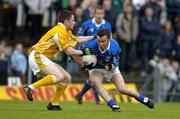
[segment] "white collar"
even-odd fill
[[[96,23],[95,18],[95,16],[92,20],[92,24],[93,23],[97,26],[95,27],[99,27],[103,24],[105,24],[105,20],[103,18],[103,21],[99,24]]]
[[[102,51],[99,47],[99,44],[98,47],[101,53],[105,53],[110,47],[110,42],[109,40],[109,44],[106,50]]]

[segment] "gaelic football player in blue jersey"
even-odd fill
[[[98,6],[95,10],[95,13],[94,18],[88,20],[84,22],[78,30],[77,35],[78,36],[83,36],[96,35],[97,32],[101,29],[107,29],[110,33],[111,31],[111,27],[110,23],[107,22],[104,18],[104,8],[102,6]],[[96,104],[101,104],[100,101],[98,94],[92,83],[88,80],[87,80],[84,85],[83,89],[77,94],[76,99],[78,102],[78,104],[81,104],[82,102],[82,98],[85,93],[90,89],[91,89],[92,87],[95,98]]]
[[[120,111],[120,108],[115,101],[111,98],[110,97],[108,93],[102,85],[103,79],[107,79],[112,81],[112,82],[116,87],[118,91],[122,93],[135,98],[136,100],[150,108],[154,108],[154,102],[150,99],[142,94],[140,94],[137,92],[127,87],[126,86],[123,78],[120,72],[119,67],[119,54],[121,50],[116,40],[112,39],[109,31],[105,29],[102,29],[98,31],[97,35],[97,39],[92,40],[87,43],[82,45],[81,48],[82,49],[87,48],[91,50],[93,50],[93,55],[94,53],[97,57],[98,61],[95,67],[87,67],[91,70],[89,70],[89,75],[91,83],[93,83],[93,84],[97,91],[101,96],[107,103],[108,106],[114,111]]]

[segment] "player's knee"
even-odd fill
[[[119,86],[119,91],[124,94],[125,92],[126,94],[126,87],[124,86],[120,87]]]
[[[70,74],[66,74],[65,77],[65,81],[66,79],[65,83],[66,81],[69,85],[71,82],[71,80],[72,78]]]
[[[65,76],[64,78],[64,75],[62,75],[56,74],[55,76],[56,80],[55,78],[55,83],[58,83],[64,80]]]

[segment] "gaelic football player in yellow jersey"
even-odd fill
[[[38,43],[31,47],[29,58],[29,63],[32,70],[35,75],[43,75],[43,78],[32,84],[25,87],[24,88],[27,98],[31,101],[33,101],[32,91],[39,87],[44,86],[55,84],[57,85],[55,94],[54,95],[50,103],[48,104],[47,109],[50,110],[61,110],[63,109],[59,106],[60,96],[65,91],[66,87],[70,84],[71,80],[71,75],[60,66],[49,59],[49,57],[51,57],[60,51],[60,52],[64,52],[68,55],[74,56],[77,55],[81,55],[84,53],[80,50],[77,50],[73,48],[78,43],[80,43],[85,42],[94,38],[94,36],[78,37],[74,36],[71,31],[75,25],[74,16],[70,11],[64,10],[66,11],[61,11],[58,16],[58,24],[47,32],[39,41]]]

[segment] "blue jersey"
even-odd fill
[[[94,50],[96,57],[97,55],[98,62],[95,68],[101,69],[105,69],[105,66],[111,65],[112,63],[115,67],[119,67],[119,54],[121,50],[119,46],[119,45],[116,40],[112,39],[111,39],[108,47],[105,51],[101,51],[98,45],[97,39],[94,39],[82,45],[81,48],[82,48],[86,47]]]
[[[89,20],[85,22],[84,22],[78,30],[77,34],[75,35],[80,36],[89,36],[96,35],[97,32],[101,29],[107,29],[110,33],[112,30],[110,23],[106,22],[108,21],[103,20],[102,23],[98,24],[95,23],[95,18]]]

